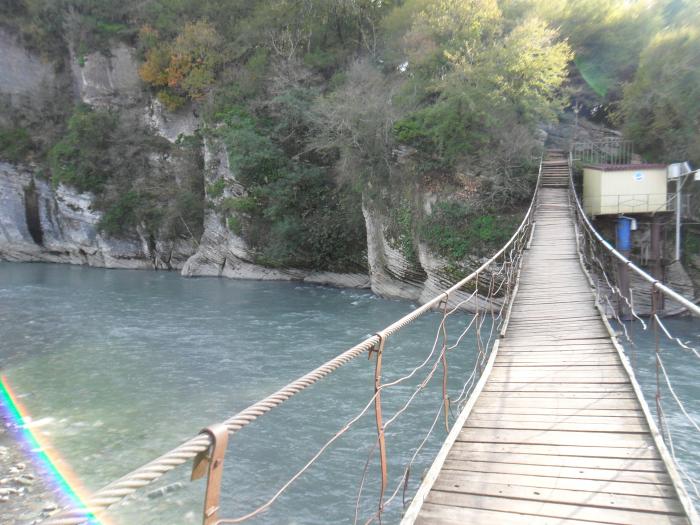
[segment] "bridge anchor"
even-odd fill
[[[201,452],[194,458],[191,479],[192,481],[202,478],[206,473],[207,477],[207,484],[204,501],[203,518],[203,525],[217,525],[220,521],[218,517],[221,485],[223,473],[223,464],[228,442],[228,429],[225,424],[220,423],[208,427],[202,430],[201,434],[208,434],[211,438],[212,443],[208,450]]]

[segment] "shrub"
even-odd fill
[[[226,181],[222,178],[218,179],[207,187],[207,194],[209,198],[216,199],[222,196],[224,192],[226,185]]]
[[[188,22],[176,38],[170,42],[160,42],[156,31],[149,27],[143,27],[140,32],[142,47],[147,49],[144,62],[139,69],[139,74],[143,81],[159,89],[158,98],[170,109],[176,109],[184,104],[186,99],[199,100],[208,92],[214,83],[223,58],[221,52],[222,40],[212,25],[203,20],[195,22]]]
[[[131,235],[138,224],[149,234],[162,239],[181,237],[198,237],[202,232],[204,197],[200,139],[196,137],[179,140],[174,144],[154,135],[137,120],[105,111],[78,106],[69,120],[67,133],[49,151],[49,165],[53,184],[61,182],[74,187],[80,191],[90,191],[95,195],[94,207],[103,213],[99,228],[110,235]]]
[[[17,127],[12,128],[0,128],[0,158],[13,163],[25,161],[33,149],[33,142],[29,133],[25,128]]]
[[[227,220],[227,226],[234,234],[238,235],[242,235],[242,224],[239,218],[235,216],[230,216]]]
[[[117,201],[108,208],[103,215],[98,225],[100,229],[106,233],[113,235],[117,235],[127,233],[138,224],[137,209],[142,205],[142,201],[139,195],[134,191],[128,191],[119,197]]]
[[[49,152],[49,165],[54,183],[63,182],[76,188],[80,191],[100,192],[109,178],[108,168],[105,159],[105,151],[110,148],[113,131],[117,123],[117,116],[107,111],[96,111],[86,106],[79,106],[68,121],[68,132]]]
[[[421,236],[428,244],[432,248],[451,261],[459,262],[469,255],[486,255],[506,242],[510,237],[517,226],[518,219],[501,211],[491,210],[472,210],[465,204],[453,201],[448,201],[437,204],[432,214],[425,219],[421,228]]]

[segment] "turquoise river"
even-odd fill
[[[58,265],[0,263],[0,370],[44,435],[90,491],[98,488],[181,443],[207,425],[225,419],[409,312],[415,304],[382,299],[368,292],[289,283],[182,278],[174,273],[96,269]],[[334,433],[363,408],[373,394],[373,362],[362,356],[236,434],[229,443],[224,480],[222,517],[236,517],[260,506],[296,473]],[[374,413],[371,409],[254,523],[299,524],[354,523],[364,523],[376,509],[379,483],[376,453],[368,464],[366,481],[358,504],[358,489],[376,436]],[[184,465],[108,513],[110,524],[200,524],[204,481],[189,482],[189,465]],[[430,428],[441,403],[442,369],[438,367],[435,377],[387,432],[390,492],[402,483],[403,468]],[[439,314],[426,315],[388,341],[384,359],[386,382],[409,373],[429,355],[438,330]],[[663,356],[676,390],[691,414],[700,419],[699,359],[663,340]],[[663,392],[664,405],[674,437],[675,452],[686,472],[700,473],[700,437],[675,407],[668,391]],[[446,435],[441,419],[412,466],[405,495],[401,489],[384,516],[383,523],[398,523],[404,499],[408,502]],[[633,327],[636,346],[628,350],[646,394],[652,402],[656,380],[653,353],[654,335]],[[476,338],[471,332],[448,356],[450,396],[456,398],[475,364]],[[383,401],[387,420],[401,407],[424,378],[430,364],[411,379],[386,392]],[[668,322],[676,335],[700,348],[700,322],[680,319]],[[472,317],[460,312],[451,317],[446,330],[452,343]],[[485,343],[489,337],[488,322],[480,334]]]

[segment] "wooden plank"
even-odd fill
[[[554,393],[550,392],[521,392],[517,394],[518,399],[527,398],[545,398],[557,397],[561,399],[637,399],[633,391],[619,392],[578,392],[562,391]],[[514,394],[505,394],[502,392],[486,391],[481,394],[481,399],[492,398],[502,398],[511,396]],[[535,404],[538,402],[534,399],[531,403]]]
[[[581,346],[609,345],[611,344],[609,336],[592,337],[582,339],[579,333],[579,337],[575,339],[568,339],[563,342],[551,337],[530,337],[526,339],[515,340],[515,338],[511,339],[504,339],[502,343],[504,348],[525,347],[550,346],[567,346],[574,347]]]
[[[654,497],[644,494],[620,492],[603,483],[598,484],[588,490],[583,489],[580,485],[574,488],[566,489],[558,487],[544,489],[540,487],[521,486],[516,483],[496,483],[488,481],[476,482],[463,478],[453,471],[445,470],[443,475],[436,482],[434,486],[436,490],[459,493],[512,498],[557,503],[592,506],[605,508],[682,515],[683,508],[671,492],[671,497]],[[633,490],[640,484],[627,484]]]
[[[550,345],[516,346],[509,347],[498,353],[500,359],[513,358],[544,359],[552,359],[593,358],[597,357],[618,358],[618,354],[610,348],[603,345],[577,345],[575,346],[564,344]]]
[[[588,383],[594,382],[605,383],[625,384],[629,383],[624,378],[619,376],[613,377],[607,377],[588,375],[576,377],[571,376],[565,377],[553,375],[543,375],[539,376],[527,375],[518,376],[512,375],[511,377],[499,376],[493,378],[493,382],[507,382],[512,381],[525,382],[545,382],[549,383],[553,382],[568,383],[573,383],[577,382]]]
[[[514,463],[530,465],[541,465],[575,467],[583,467],[593,469],[621,469],[635,471],[665,472],[665,466],[662,460],[629,458],[622,459],[618,458],[608,458],[577,456],[533,454],[474,451],[461,448],[462,443],[455,445],[450,460],[467,460],[500,463]],[[666,497],[673,494],[672,489],[667,489]]]
[[[585,416],[573,414],[567,415],[537,414],[513,414],[475,413],[470,416],[469,421],[475,420],[499,422],[515,422],[519,421],[530,422],[545,422],[560,423],[564,422],[573,423],[608,424],[620,423],[625,424],[642,423],[646,424],[646,420],[640,415],[632,416],[617,416],[613,415],[605,416]]]
[[[572,355],[580,355],[589,353],[610,354],[616,355],[617,354],[611,346],[606,343],[572,344],[566,342],[536,343],[531,342],[527,345],[512,345],[507,342],[507,346],[498,354],[504,356],[512,354],[529,355],[535,355],[538,353],[545,357],[547,352],[563,356]]]
[[[524,313],[521,314],[515,313],[513,326],[519,328],[538,327],[547,325],[551,326],[555,322],[559,328],[568,327],[578,328],[580,325],[572,317],[570,322],[565,320],[559,324],[560,322],[555,311],[548,309],[538,309],[536,311],[532,311],[527,320],[522,320],[526,314]],[[592,326],[593,320],[587,319],[588,313],[586,312],[582,312],[580,314],[586,323],[590,323]],[[512,333],[508,334],[512,337]]]
[[[556,352],[549,347],[546,347],[541,350],[536,347],[520,347],[517,349],[506,349],[502,352],[499,352],[498,360],[513,359],[527,359],[535,361],[537,360],[554,359],[568,360],[575,359],[600,359],[605,358],[612,359],[616,359],[616,364],[620,363],[618,354],[611,349],[604,347],[588,346],[590,347],[580,347],[577,349],[566,349],[566,347],[559,348]]]
[[[684,513],[691,513],[668,459],[629,370],[611,336],[611,329],[596,307],[590,281],[581,266],[576,235],[570,215],[566,188],[546,188],[548,178],[556,184],[559,172],[545,176],[535,216],[536,226],[524,257],[505,335],[499,340],[498,353],[486,383],[445,458],[440,462],[441,473],[431,478],[431,489],[423,491],[424,505],[418,521],[422,523],[476,523],[526,525],[582,521],[642,525],[689,522]],[[569,171],[563,159],[557,166],[564,184]]]
[[[586,333],[592,335],[597,332],[606,333],[603,325],[597,321],[583,319],[569,322],[563,321],[557,321],[555,324],[550,318],[545,320],[532,320],[524,322],[513,321],[509,326],[509,335],[512,337],[519,333],[537,332],[542,330],[546,333],[563,333],[568,334],[580,330],[585,331],[576,333],[577,337],[580,337],[581,333]]]
[[[608,350],[590,350],[578,352],[574,351],[566,351],[556,352],[546,351],[529,350],[525,351],[508,351],[498,355],[498,367],[501,363],[509,365],[516,365],[522,363],[534,367],[539,366],[555,366],[576,366],[579,364],[593,363],[587,366],[597,366],[600,361],[610,361],[606,366],[616,366],[620,368],[620,362],[619,355]]]
[[[535,444],[577,446],[591,446],[615,448],[620,447],[625,448],[654,447],[653,441],[648,435],[638,434],[595,432],[551,431],[544,432],[536,430],[508,430],[485,428],[471,428],[465,427],[459,434],[458,441],[479,442]]]
[[[573,383],[578,382],[587,383],[596,382],[603,383],[628,384],[622,376],[610,377],[604,377],[600,375],[596,376],[590,375],[581,375],[577,377],[570,375],[566,377],[554,375],[545,375],[537,376],[531,375],[523,375],[519,376],[511,375],[511,377],[499,376],[493,378],[493,382],[508,382],[512,380],[521,382],[525,381],[530,382],[548,382]]]
[[[526,383],[488,383],[483,392],[569,392],[573,393],[580,392],[599,392],[606,393],[621,392],[634,393],[630,385],[622,384],[577,383],[571,385],[556,383]]]
[[[512,347],[499,352],[499,359],[514,358],[545,359],[555,359],[559,358],[566,359],[581,357],[587,357],[591,358],[598,357],[613,357],[618,358],[618,354],[609,348],[598,346],[581,346],[577,347],[559,346],[543,346],[541,347]]]
[[[549,398],[537,399],[536,408],[541,409],[566,409],[570,411],[574,410],[585,409],[632,410],[637,410],[639,406],[636,400],[580,399],[564,399],[556,397]],[[492,408],[496,407],[500,409],[525,408],[533,409],[535,404],[529,399],[514,398],[509,396],[499,399],[484,398],[477,401],[476,409]]]
[[[577,480],[593,480],[603,482],[619,482],[639,484],[654,484],[671,485],[670,477],[665,472],[594,469],[581,467],[552,466],[528,464],[483,462],[449,458],[445,463],[444,469],[492,474],[496,473],[535,477],[542,476],[560,479],[565,478]]]
[[[540,430],[548,431],[552,430],[571,431],[604,432],[649,433],[648,426],[632,423],[618,422],[612,421],[604,423],[589,423],[558,422],[522,421],[515,421],[508,419],[498,422],[491,420],[475,419],[467,424],[472,428],[488,428],[509,429]]]
[[[518,382],[528,381],[531,382],[588,382],[614,382],[629,383],[628,379],[621,370],[578,371],[571,369],[558,371],[556,370],[544,370],[540,371],[518,370],[520,368],[530,368],[528,367],[495,367],[493,373],[492,381],[497,382],[509,381]]]
[[[518,367],[505,367],[512,369],[513,373],[519,375],[530,374],[539,375],[543,373],[570,373],[575,376],[584,374],[600,372],[601,373],[621,373],[619,361],[612,365],[582,365],[546,364],[523,365]],[[493,370],[499,373],[507,373],[506,369],[500,370]]]
[[[619,359],[615,356],[594,356],[564,359],[551,356],[537,358],[531,357],[509,356],[501,356],[496,362],[494,366],[499,367],[521,367],[544,366],[565,366],[569,367],[590,366],[600,365],[601,366],[619,366]]]
[[[597,507],[544,502],[538,501],[498,497],[455,493],[435,490],[431,492],[426,501],[432,503],[462,507],[504,511],[541,516],[548,516],[563,519],[576,519],[598,521],[612,524],[627,525],[659,525],[663,524],[688,525],[688,520],[684,517],[667,514],[663,514],[613,509],[609,508],[603,509]]]
[[[506,415],[507,414],[544,414],[548,415],[552,414],[563,415],[587,415],[603,417],[609,416],[613,417],[617,414],[622,415],[638,416],[643,413],[639,408],[628,409],[610,408],[605,409],[573,408],[569,408],[563,407],[559,408],[532,406],[533,404],[526,406],[515,407],[511,406],[503,406],[495,404],[490,406],[476,406],[473,411],[475,413],[494,413]]]
[[[555,328],[544,328],[540,329],[534,328],[515,328],[508,333],[513,337],[520,337],[527,338],[532,342],[547,340],[565,341],[570,340],[575,340],[580,338],[581,333],[587,333],[594,337],[603,337],[608,333],[602,328],[596,328],[578,327],[575,329],[564,329],[560,330]]]
[[[502,349],[499,353],[499,357],[517,356],[522,357],[550,357],[554,356],[569,357],[575,357],[580,355],[593,354],[612,356],[618,354],[607,345],[601,344],[575,345],[559,342],[551,344],[533,343],[529,345],[513,345]]]
[[[489,452],[505,454],[519,453],[528,454],[538,454],[550,456],[566,456],[600,458],[637,459],[660,459],[658,452],[646,444],[635,447],[620,447],[592,446],[588,445],[582,446],[554,445],[511,443],[477,442],[456,442],[452,449],[479,452]]]
[[[577,413],[583,410],[640,410],[636,400],[626,399],[562,399],[557,397],[553,398],[539,398],[535,404],[531,399],[514,399],[505,397],[500,399],[484,398],[479,400],[474,408],[479,411],[488,409],[492,412],[496,409],[501,412],[506,413],[516,409],[526,409],[533,412],[556,413]]]
[[[433,525],[437,523],[448,525],[492,525],[496,524],[503,525],[562,525],[561,518],[528,515],[504,512],[496,510],[488,510],[446,506],[432,503],[425,503],[421,512],[415,523],[419,525]],[[597,522],[573,520],[567,520],[566,525],[596,525]]]

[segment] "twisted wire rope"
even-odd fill
[[[572,170],[570,168],[570,192],[573,196],[576,218],[582,226],[583,242],[588,245],[590,254],[586,258],[586,251],[582,248],[581,253],[591,266],[595,263],[599,268],[607,286],[617,301],[625,301],[633,317],[641,323],[645,332],[650,328],[636,312],[632,301],[623,294],[621,289],[609,280],[605,265],[600,259],[607,256],[612,262],[616,258],[652,285],[652,294],[658,292],[684,306],[691,315],[700,317],[700,307],[645,272],[617,250],[598,233],[584,212],[574,186]],[[672,433],[667,417],[660,400],[660,384],[657,379],[657,409],[662,437],[668,445],[675,466],[690,484],[696,496],[700,497],[696,479],[681,465],[676,456]],[[700,426],[690,414],[674,389],[659,350],[657,337],[657,350],[655,356],[656,367],[669,391],[680,411],[696,431],[700,433]],[[700,352],[672,335],[670,331],[662,322],[653,305],[651,317],[652,326],[660,328],[666,337],[687,353],[700,357]],[[619,326],[623,328],[625,337],[632,345],[636,346],[628,332],[625,323],[620,318],[608,295],[604,299],[610,307],[612,314]],[[600,258],[597,254],[596,246],[602,246],[605,250]],[[600,280],[596,281],[596,290],[600,284]]]
[[[540,167],[536,186],[531,203],[520,225],[505,245],[480,267],[445,291],[379,332],[342,353],[260,401],[227,419],[223,422],[230,434],[234,434],[268,412],[300,392],[364,353],[374,348],[384,339],[394,334],[436,306],[476,278],[477,282],[480,274],[509,249],[520,251],[524,247],[519,244],[522,234],[531,228],[535,203],[539,192],[542,164],[540,159]],[[84,502],[84,506],[78,508],[70,507],[43,521],[47,525],[80,525],[86,522],[92,517],[160,478],[167,473],[205,451],[211,446],[211,437],[207,434],[198,434],[166,453],[98,490]]]

